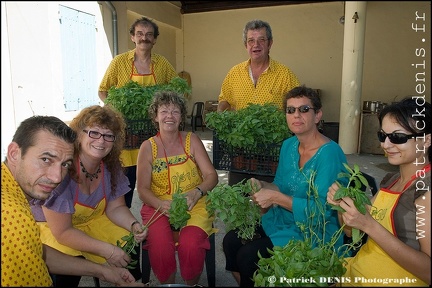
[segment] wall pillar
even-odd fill
[[[361,103],[362,87],[362,80],[364,56],[364,43],[366,20],[366,1],[345,1],[345,8],[344,36],[343,55],[341,98],[339,132],[339,144],[346,155],[349,154],[357,153],[359,139],[360,121],[362,109]]]

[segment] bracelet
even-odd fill
[[[196,188],[200,193],[201,197],[202,197],[207,194],[198,186],[196,186]]]
[[[114,246],[114,248],[110,256],[107,258],[105,259],[107,260],[111,259],[114,253],[116,246]]]

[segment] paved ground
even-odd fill
[[[379,182],[386,173],[394,171],[395,168],[388,163],[384,155],[361,154],[352,154],[347,156],[349,166],[350,165],[358,164],[361,170],[375,178],[379,185]],[[220,229],[215,238],[216,246],[216,287],[233,287],[238,286],[231,274],[225,270],[225,260],[221,246],[222,240],[225,233],[224,228],[222,223],[216,222],[215,227]],[[212,159],[212,132],[206,128],[204,132],[199,128],[196,132],[202,139],[211,159]],[[135,193],[133,200],[131,210],[137,219],[141,219],[140,214],[141,202]],[[80,283],[80,287],[95,287],[92,277],[83,277]],[[220,183],[228,183],[228,172],[219,170],[218,173]],[[206,272],[204,268],[199,284],[203,286],[207,286]],[[153,287],[159,285],[159,283],[152,274],[149,285]],[[101,287],[112,287],[113,285],[101,281]],[[177,283],[183,283],[179,277],[177,277]],[[189,126],[186,130],[190,130]]]

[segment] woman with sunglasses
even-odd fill
[[[67,254],[85,258],[97,263],[106,263],[112,266],[125,267],[133,260],[138,260],[140,253],[132,254],[132,258],[117,245],[117,241],[122,242],[121,238],[133,232],[137,243],[142,242],[147,236],[148,230],[141,230],[141,224],[134,216],[126,205],[124,195],[130,190],[128,178],[124,175],[119,157],[125,141],[125,122],[122,115],[108,106],[93,105],[84,109],[71,121],[70,126],[78,135],[75,145],[74,158],[74,167],[44,203],[34,202],[32,206],[32,211],[41,229],[41,238],[43,243]],[[54,280],[55,286],[62,287],[78,287],[81,276],[55,275]],[[138,261],[135,269],[130,269],[131,274],[137,279],[141,278],[141,272]],[[137,245],[136,252],[140,251]]]
[[[291,239],[304,240],[304,235],[298,224],[308,222],[308,215],[304,212],[309,208],[317,212],[314,207],[330,208],[325,212],[326,224],[324,233],[322,225],[315,223],[313,229],[320,238],[325,234],[325,242],[330,240],[334,232],[339,229],[337,213],[325,204],[328,188],[337,178],[338,173],[345,171],[343,164],[347,162],[345,155],[339,145],[319,132],[317,125],[321,121],[322,114],[320,98],[315,90],[301,85],[291,90],[285,95],[284,106],[288,128],[296,135],[284,141],[281,147],[279,161],[274,180],[270,183],[253,178],[249,180],[258,186],[258,191],[250,197],[263,209],[262,224],[258,229],[259,238],[245,244],[237,236],[237,231],[228,231],[223,240],[223,247],[226,258],[226,270],[231,271],[234,277],[241,287],[254,287],[252,277],[258,266],[258,252],[264,257],[270,257],[268,250],[276,246],[284,247]],[[308,197],[310,179],[315,172],[314,182],[318,190],[319,198]],[[340,247],[343,243],[343,237],[339,237],[335,248]]]
[[[379,114],[380,131],[378,131],[378,138],[390,164],[399,166],[399,171],[385,176],[380,185],[380,190],[372,199],[372,204],[365,216],[357,211],[351,198],[344,198],[339,201],[332,200],[338,186],[333,183],[328,192],[328,202],[335,205],[340,205],[346,212],[340,214],[341,223],[345,223],[347,236],[351,234],[351,229],[356,228],[365,232],[368,236],[367,242],[362,246],[356,256],[347,259],[346,272],[344,276],[349,278],[352,286],[383,286],[385,279],[393,279],[392,286],[431,286],[431,280],[431,174],[430,169],[431,147],[431,105],[423,99],[408,98],[386,107]]]

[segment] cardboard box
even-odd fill
[[[218,102],[217,100],[212,100],[210,101],[206,101],[205,104],[205,111],[212,112],[217,110]]]

